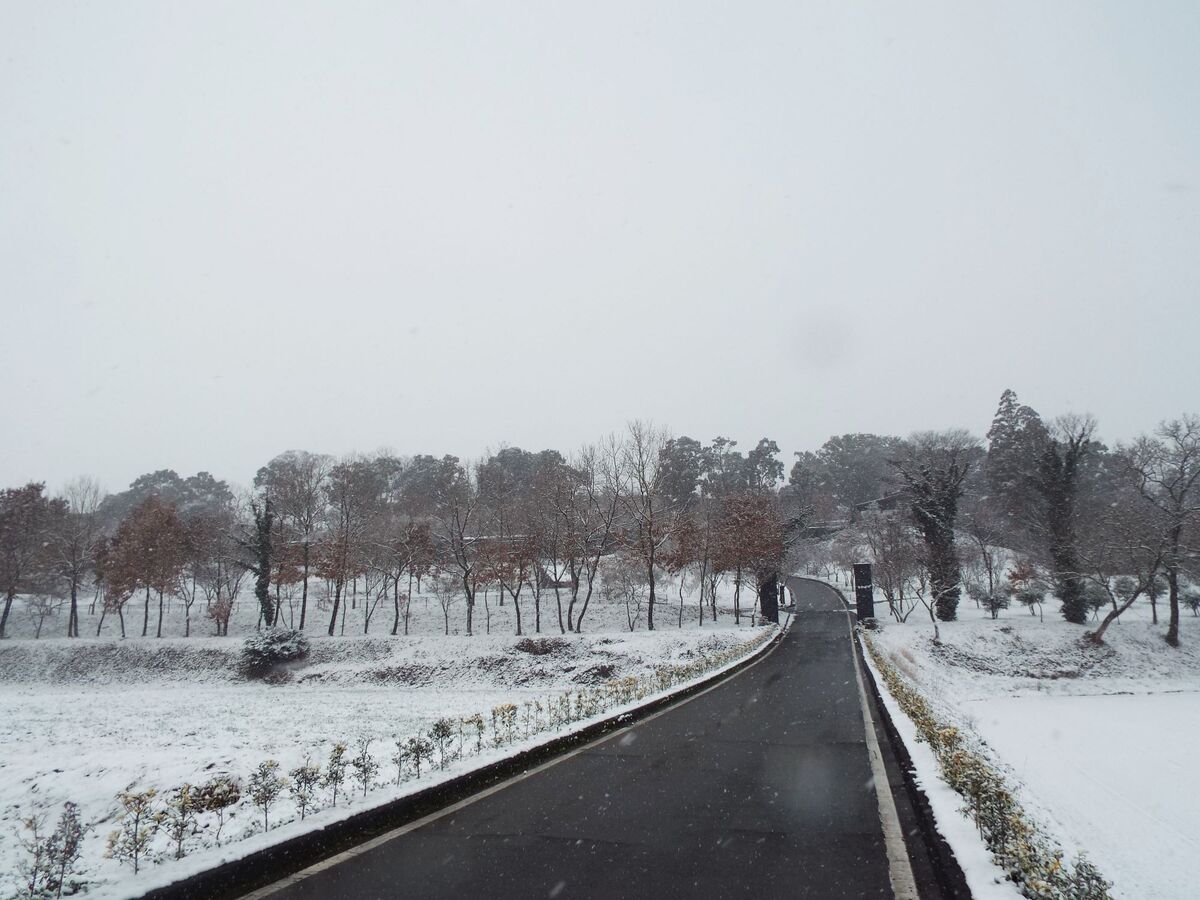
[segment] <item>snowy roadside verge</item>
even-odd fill
[[[964,810],[961,799],[940,776],[936,758],[928,744],[920,740],[916,727],[889,691],[871,653],[865,651],[862,656],[866,663],[876,696],[881,703],[911,762],[911,771],[906,772],[927,800],[933,827],[949,847],[964,877],[971,896],[977,900],[1012,900],[1021,896],[1016,887],[995,863],[982,838]]]
[[[1002,774],[986,759],[966,729],[936,719],[927,701],[882,654],[866,631],[860,631],[871,676],[884,686],[878,692],[914,764],[913,776],[928,799],[938,830],[953,850],[973,896],[982,900],[1010,900],[1019,896],[1048,900],[1066,896],[1102,900],[1109,897],[1108,886],[1096,870],[1082,857],[1069,866],[1063,862],[1061,849],[1028,817]]]
[[[785,630],[772,626],[739,648],[743,652],[691,677],[564,725],[557,733],[543,733],[499,747],[486,747],[479,753],[430,773],[419,785],[411,781],[377,790],[352,806],[328,809],[306,821],[294,821],[225,846],[203,848],[179,861],[155,867],[139,876],[136,887],[129,883],[100,885],[88,895],[101,898],[140,896],[159,898],[188,898],[236,896],[269,883],[506,780],[617,729],[625,727],[699,692],[757,661],[777,645]]]

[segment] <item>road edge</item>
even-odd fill
[[[485,765],[448,780],[248,854],[137,895],[146,900],[220,900],[242,897],[395,830],[423,819],[567,754],[571,751],[662,712],[741,673],[778,647],[789,628],[780,627],[775,635],[738,662],[631,709],[626,710],[508,757]]]

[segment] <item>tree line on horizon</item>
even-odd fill
[[[240,493],[204,471],[186,479],[167,469],[140,476],[124,491],[106,496],[91,479],[79,479],[52,497],[39,482],[0,491],[0,635],[4,635],[15,598],[22,593],[37,627],[65,607],[68,636],[78,636],[80,596],[91,594],[91,611],[116,616],[125,634],[125,613],[140,598],[141,634],[162,633],[163,599],[182,603],[188,635],[194,606],[224,635],[238,597],[253,592],[260,625],[275,625],[286,601],[307,630],[318,613],[328,635],[345,631],[349,606],[366,633],[379,609],[391,609],[391,633],[406,632],[413,586],[430,577],[449,632],[451,606],[464,604],[466,633],[473,633],[481,589],[486,627],[490,632],[489,593],[513,604],[516,631],[523,634],[531,603],[534,632],[543,630],[543,600],[552,595],[548,627],[576,633],[595,597],[626,602],[630,626],[657,627],[668,601],[680,626],[686,613],[681,578],[677,611],[660,592],[663,575],[688,576],[699,588],[698,621],[718,617],[717,588],[733,583],[735,617],[779,572],[797,570],[822,552],[840,566],[870,560],[891,614],[901,620],[922,603],[934,621],[953,621],[964,595],[995,614],[1015,601],[1038,613],[1047,594],[1057,598],[1063,619],[1080,625],[1109,609],[1092,634],[1095,640],[1141,597],[1149,601],[1154,622],[1165,599],[1168,643],[1178,645],[1181,606],[1199,607],[1200,487],[1200,419],[1191,414],[1160,424],[1154,432],[1110,449],[1097,438],[1094,418],[1070,413],[1048,422],[1007,389],[984,442],[960,429],[899,436],[860,434],[835,435],[816,450],[798,453],[785,484],[777,443],[765,438],[745,453],[720,436],[707,444],[641,422],[572,454],[504,448],[470,464],[452,456],[330,456],[297,450],[280,454],[257,471],[251,488]],[[838,531],[832,542],[803,538]]]
[[[98,635],[107,617],[116,617],[124,637],[127,612],[138,609],[142,636],[163,634],[164,602],[183,607],[185,634],[191,635],[194,609],[212,624],[217,635],[227,634],[234,605],[243,594],[254,594],[260,626],[271,627],[280,619],[285,602],[299,611],[298,629],[311,629],[318,614],[328,635],[346,631],[347,608],[355,610],[365,634],[379,609],[391,610],[391,634],[407,633],[409,602],[422,579],[430,578],[449,632],[451,606],[464,604],[466,633],[473,634],[480,590],[512,604],[517,635],[525,632],[530,611],[534,632],[542,632],[544,603],[553,595],[547,627],[577,633],[594,598],[636,597],[636,613],[654,630],[662,576],[690,571],[699,588],[698,621],[717,617],[716,588],[727,578],[735,584],[735,616],[741,618],[742,587],[751,593],[778,571],[784,556],[778,490],[784,471],[775,442],[765,439],[744,455],[724,437],[705,445],[689,437],[673,437],[649,423],[633,422],[623,432],[570,454],[506,447],[472,464],[453,456],[352,455],[341,459],[305,451],[286,451],[259,468],[251,488],[240,493],[205,471],[184,479],[171,469],[147,473],[121,492],[106,495],[91,478],[78,479],[52,497],[39,482],[0,491],[0,637],[6,634],[15,599],[20,595],[40,637],[44,623],[65,609],[66,635],[78,638],[81,604],[99,611]],[[686,614],[680,592],[677,625]]]

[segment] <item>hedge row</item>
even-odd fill
[[[1018,887],[1022,894],[1032,900],[1111,900],[1110,887],[1097,868],[1081,855],[1072,866],[1063,861],[1063,851],[1041,832],[1023,810],[1001,773],[981,755],[969,747],[958,728],[938,720],[927,701],[884,656],[867,633],[860,631],[866,646],[891,695],[916,727],[919,739],[929,744],[938,762],[942,777],[965,801],[963,811],[970,815],[995,861]]]

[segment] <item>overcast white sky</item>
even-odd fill
[[[1129,436],[1181,411],[1200,411],[1200,3],[450,3],[28,3],[0,5],[0,309],[3,313],[0,483],[94,474],[114,490],[148,469],[206,470],[244,484],[271,455],[288,448],[477,454],[490,445],[570,448],[643,416],[699,438],[778,439],[787,456],[834,433],[962,426],[983,433],[1005,386],[1048,416],[1071,409],[1096,413],[1107,439]]]

